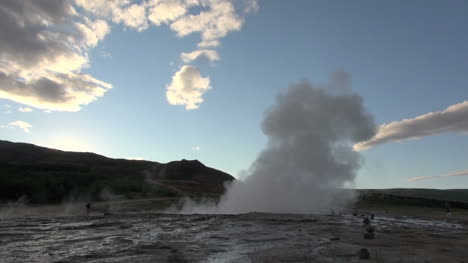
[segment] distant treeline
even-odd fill
[[[371,192],[362,192],[359,196],[359,202],[361,203],[374,205],[378,204],[387,205],[415,206],[424,207],[441,208],[445,208],[447,203],[451,208],[468,209],[468,203],[459,201],[449,200],[432,199],[416,197],[404,196],[397,195],[385,193]]]
[[[29,164],[31,165],[8,163],[0,163],[0,200],[15,200],[25,196],[32,203],[55,203],[67,200],[79,199],[98,200],[103,198],[101,194],[104,189],[110,190],[113,194],[122,196],[126,198],[133,198],[151,196],[175,196],[178,194],[173,191],[147,183],[141,173],[133,170],[140,170],[139,167],[133,167],[138,169],[127,168],[127,171],[122,167],[114,171],[105,171],[105,169],[97,169],[91,166],[66,164],[67,165],[49,164]]]

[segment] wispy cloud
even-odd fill
[[[32,112],[33,110],[31,108],[27,107],[21,107],[17,109],[21,112],[26,112],[24,113],[28,112]]]
[[[4,114],[8,114],[12,113],[12,109],[11,111],[12,106],[8,104],[5,104],[1,107],[4,108],[0,111]]]
[[[468,132],[468,100],[460,103],[452,105],[442,111],[432,112],[410,119],[404,119],[402,120],[380,125],[378,132],[374,137],[369,140],[354,145],[354,149],[359,151],[368,149],[384,143],[406,141],[404,140],[418,139],[422,137],[431,136],[449,132],[466,133]]]
[[[188,53],[181,53],[180,57],[184,63],[189,63],[196,60],[200,58],[205,58],[212,62],[219,60],[220,58],[217,52],[218,51],[206,49],[200,49],[202,50],[198,50]]]
[[[201,149],[201,147],[199,146],[193,146],[192,149],[194,151],[200,151]]]
[[[414,182],[422,180],[438,178],[450,177],[455,176],[468,176],[468,170],[461,170],[459,171],[455,171],[447,174],[431,176],[424,176],[411,178],[406,181],[410,182]]]
[[[0,125],[0,128],[19,128],[23,130],[24,132],[29,133],[30,129],[31,127],[32,129],[32,125],[24,121],[18,120],[17,121],[11,122],[6,125]]]

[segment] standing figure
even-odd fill
[[[86,205],[86,215],[89,216],[90,214],[91,208],[91,204],[88,202]]]
[[[450,203],[446,201],[445,203],[446,213],[447,216],[452,216],[451,210],[450,207]]]

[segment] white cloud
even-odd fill
[[[47,110],[76,111],[83,105],[95,100],[106,92],[111,86],[88,75],[80,73],[81,69],[89,64],[87,53],[88,49],[95,46],[109,31],[109,27],[105,21],[101,20],[92,21],[88,18],[79,16],[70,2],[61,0],[40,1],[30,0],[21,1],[0,1],[0,30],[3,36],[0,40],[0,98],[9,99],[24,104]]]
[[[21,112],[32,112],[33,110],[31,108],[27,107],[21,107],[17,109]]]
[[[117,23],[122,23],[130,27],[134,28],[138,31],[142,31],[148,28],[148,23],[146,13],[146,7],[142,5],[135,4],[123,9],[115,9],[114,14],[113,21]]]
[[[55,111],[77,111],[81,109],[81,105],[85,105],[90,103],[99,97],[103,96],[106,91],[112,87],[111,85],[93,78],[92,76],[84,74],[77,74],[73,73],[61,74],[58,73],[42,76],[25,81],[13,79],[0,71],[0,98],[5,98],[41,109]]]
[[[456,171],[446,174],[442,175],[428,176],[424,176],[411,178],[406,181],[410,182],[414,182],[422,180],[437,178],[451,177],[456,176],[468,176],[468,170],[459,170],[461,171]]]
[[[181,54],[182,62],[188,63],[202,57],[214,62],[221,58],[213,48],[220,45],[220,39],[233,31],[239,31],[244,23],[244,17],[249,13],[258,10],[257,0],[146,0],[142,1],[126,0],[27,0],[17,1],[0,1],[0,31],[3,35],[0,39],[0,97],[49,111],[78,111],[83,106],[103,96],[112,85],[80,72],[89,65],[88,51],[98,45],[110,32],[112,23],[119,23],[138,31],[143,31],[152,24],[156,26],[166,25],[180,37],[199,32],[202,38],[195,51]],[[182,103],[192,109],[198,107],[199,102],[189,104]],[[199,95],[197,101],[203,101]],[[175,101],[180,101],[180,97]]]
[[[92,47],[93,47],[97,45],[99,41],[103,40],[106,35],[110,32],[110,28],[108,24],[103,20],[98,20],[94,21],[94,22],[89,19],[85,18],[85,23],[76,23],[76,26],[83,36],[83,41],[87,46]]]
[[[30,129],[31,127],[32,129],[32,125],[26,122],[19,120],[17,121],[11,122],[6,125],[1,125],[0,128],[19,128],[23,130],[24,132],[29,133]]]
[[[232,31],[239,31],[244,23],[243,19],[237,15],[236,10],[233,3],[229,1],[215,0],[207,0],[209,1],[204,1],[205,5],[209,7],[207,11],[202,11],[198,14],[184,16],[171,23],[170,28],[177,33],[180,38],[196,32],[200,33],[202,37],[202,41],[216,40],[225,36]]]
[[[202,77],[199,71],[196,67],[186,65],[181,67],[179,71],[175,73],[172,78],[172,82],[167,86],[166,96],[169,103],[173,105],[184,105],[187,110],[197,109],[203,101],[202,95],[210,88],[210,81],[209,77]]]
[[[192,149],[194,151],[200,151],[201,149],[201,147],[199,146],[193,146]]]
[[[359,151],[368,149],[384,143],[405,141],[404,140],[418,139],[422,137],[431,136],[449,132],[466,133],[468,132],[468,101],[464,101],[464,102],[452,105],[442,111],[436,112],[432,112],[410,119],[404,119],[402,120],[380,125],[377,134],[369,140],[354,145],[354,149]]]
[[[152,2],[153,4],[150,10],[148,19],[157,26],[159,26],[164,23],[167,24],[184,15],[188,12],[188,8],[192,5],[197,3],[196,2],[192,3],[188,3],[184,1],[162,1],[158,0]]]
[[[218,40],[206,40],[208,41],[203,41],[197,44],[197,47],[201,48],[216,47],[220,45],[220,41]]]
[[[220,58],[216,50],[202,49],[200,50],[196,50],[192,52],[188,53],[183,53],[181,54],[181,58],[184,63],[189,63],[196,60],[201,58],[205,58],[212,62],[219,60]]]

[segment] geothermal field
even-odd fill
[[[466,262],[467,256],[468,234],[466,217],[456,214],[448,218],[442,212],[437,214],[426,213],[426,216],[405,216],[400,213],[381,211],[352,211],[340,213],[325,211],[315,214],[248,213],[242,214],[173,214],[147,211],[133,212],[122,207],[106,213],[97,210],[86,216],[80,206],[66,208],[68,209],[47,207],[43,208],[21,208],[14,211],[0,221],[0,254],[1,262]],[[365,239],[366,228],[362,221],[369,217],[375,213],[375,218],[369,222],[375,230],[373,239]],[[24,213],[19,217],[15,216],[21,209]],[[68,215],[61,214],[57,210]]]
[[[5,164],[5,171],[16,174],[23,186],[20,190],[39,189],[31,192],[35,206],[7,206],[0,212],[0,262],[284,262],[468,262],[468,244],[467,217],[457,212],[452,216],[446,215],[441,202],[413,199],[433,207],[433,211],[417,213],[410,208],[402,211],[389,211],[384,208],[355,210],[353,204],[356,200],[353,191],[343,189],[353,184],[363,160],[356,145],[373,137],[376,131],[372,116],[364,108],[361,97],[348,89],[350,76],[339,71],[332,75],[328,89],[305,82],[290,86],[288,90],[278,96],[275,104],[267,110],[261,128],[269,141],[246,172],[243,180],[223,180],[231,176],[206,167],[198,161],[184,161],[165,165],[148,162],[136,162],[111,159],[100,156],[67,153],[29,146],[3,143],[21,153],[23,164],[16,157]],[[82,201],[60,206],[37,206],[39,202],[66,200],[67,195],[75,189],[101,190],[113,187],[121,190],[116,197],[133,194],[147,196],[153,193],[166,194],[168,200],[112,200],[107,203],[94,203],[88,214]],[[209,192],[198,192],[198,196],[212,196],[205,202],[186,200],[182,204],[177,202],[195,195],[194,188]],[[19,196],[14,190],[18,184],[6,178],[11,185],[4,189],[10,194],[9,198]],[[84,173],[89,173],[90,182],[77,188]],[[28,183],[42,178],[41,188]],[[72,162],[58,166],[49,159]],[[184,192],[180,185],[189,186],[192,191]],[[161,192],[162,185],[174,192]],[[406,203],[412,200],[386,199]],[[223,190],[208,195],[214,188]],[[65,191],[65,185],[76,187]],[[40,163],[31,165],[31,159]],[[88,166],[78,167],[87,161]],[[29,156],[30,151],[37,155]]]

